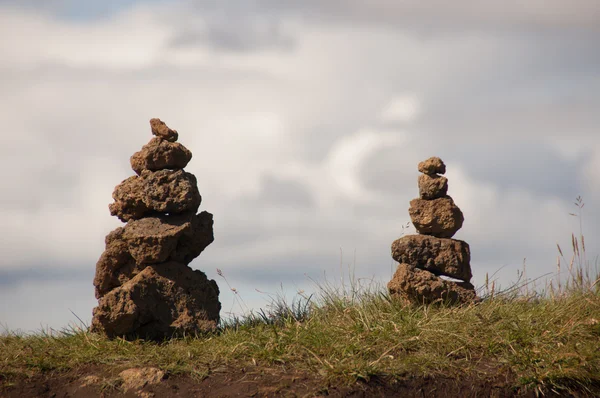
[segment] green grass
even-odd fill
[[[219,368],[268,367],[318,374],[326,379],[349,383],[359,380],[367,381],[374,376],[396,379],[412,376],[466,377],[481,380],[493,379],[504,374],[514,386],[541,391],[589,391],[600,386],[600,287],[596,259],[594,273],[585,255],[585,245],[576,243],[582,236],[573,238],[573,259],[569,263],[566,280],[558,275],[542,291],[530,292],[528,283],[518,284],[500,293],[486,281],[482,302],[462,307],[449,307],[442,305],[408,306],[391,299],[383,287],[352,285],[348,287],[319,286],[317,295],[287,304],[283,299],[275,299],[271,309],[224,322],[218,333],[159,342],[111,340],[81,328],[73,328],[57,333],[44,332],[31,335],[6,334],[0,337],[0,378],[9,382],[51,371],[66,371],[88,365],[155,366],[174,374],[184,374],[201,380]]]
[[[0,337],[0,374],[7,380],[49,371],[63,371],[91,364],[139,366],[155,366],[175,374],[188,374],[201,379],[217,368],[225,366],[243,367],[254,366],[280,367],[316,373],[329,378],[351,382],[378,376],[401,378],[408,375],[453,376],[492,378],[499,373],[516,375],[516,385],[534,388],[586,388],[600,383],[600,292],[573,292],[557,297],[538,297],[527,299],[517,297],[488,299],[477,305],[453,308],[441,306],[403,306],[382,293],[368,292],[350,298],[325,292],[317,304],[291,307],[282,303],[276,312],[232,322],[215,335],[171,340],[159,344],[141,341],[110,340],[82,329],[66,331],[58,334],[10,335]]]

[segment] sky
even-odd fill
[[[510,287],[525,263],[527,276],[533,278],[555,272],[559,243],[569,260],[571,233],[579,234],[581,220],[589,263],[598,264],[600,229],[600,5],[596,0],[507,2],[355,0],[253,1],[179,0],[81,2],[73,0],[0,0],[0,121],[0,174],[3,194],[0,199],[0,329],[23,332],[61,328],[89,321],[96,302],[92,283],[96,262],[104,249],[104,236],[123,224],[107,211],[114,187],[132,174],[128,158],[152,138],[148,121],[157,116],[179,132],[179,139],[194,155],[186,170],[196,175],[203,201],[200,209],[214,213],[215,242],[189,265],[215,279],[221,288],[222,316],[241,315],[268,305],[271,297],[309,295],[325,283],[349,286],[351,278],[372,286],[384,286],[395,270],[389,247],[395,239],[414,232],[408,213],[409,201],[417,196],[418,162],[437,155],[446,163],[450,194],[466,216],[463,227],[454,237],[470,243],[475,286],[481,286],[492,273],[500,286]],[[581,195],[585,205],[579,218],[574,202]]]

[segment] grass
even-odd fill
[[[500,293],[488,286],[481,303],[460,307],[448,307],[443,305],[407,306],[392,300],[382,287],[354,283],[349,286],[320,285],[317,296],[305,297],[290,304],[276,297],[270,310],[226,321],[217,334],[157,342],[110,340],[81,328],[71,328],[58,333],[44,332],[32,335],[8,334],[0,337],[0,380],[16,380],[51,371],[65,371],[88,365],[155,366],[171,373],[202,379],[221,367],[275,367],[318,374],[328,380],[347,383],[379,377],[398,379],[410,376],[456,377],[490,380],[506,375],[516,387],[544,391],[590,391],[600,386],[600,285],[597,271],[589,272],[591,262],[584,260],[586,251],[573,241],[574,258],[565,282],[560,274],[541,291],[524,293],[524,283]],[[583,242],[582,235],[575,238]]]
[[[346,381],[367,380],[374,376],[403,377],[409,375],[448,376],[467,375],[474,378],[493,378],[497,373],[517,375],[517,385],[558,390],[565,388],[586,388],[600,384],[600,292],[576,292],[556,298],[540,298],[525,300],[494,298],[476,305],[454,308],[439,306],[403,307],[384,294],[368,293],[350,300],[340,296],[325,295],[322,302],[299,311],[283,306],[275,316],[266,314],[227,325],[216,335],[166,341],[161,344],[141,341],[110,340],[82,329],[75,329],[54,335],[48,333],[28,336],[11,335],[0,337],[0,375],[9,380],[42,372],[67,370],[90,364],[112,364],[134,366],[155,366],[175,374],[187,374],[199,378],[207,377],[213,369],[225,366],[246,367],[250,366],[285,367]]]

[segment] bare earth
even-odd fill
[[[94,365],[61,373],[53,372],[43,373],[30,379],[0,380],[0,397],[13,398],[45,397],[52,398],[125,397],[145,398],[156,397],[312,397],[393,397],[536,397],[535,391],[515,390],[509,376],[500,374],[484,380],[440,378],[410,377],[399,381],[376,378],[350,385],[330,383],[318,375],[296,372],[290,369],[253,367],[246,369],[221,368],[211,370],[209,375],[169,375],[154,368],[128,369],[106,365],[102,366]],[[595,396],[597,392],[582,392],[580,396]],[[561,397],[565,395],[546,392],[546,396]],[[125,372],[133,376],[125,378]]]

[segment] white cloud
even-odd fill
[[[31,68],[41,64],[51,64],[56,63],[72,67],[108,68],[113,69],[136,69],[148,66],[157,61],[162,47],[168,41],[170,29],[158,18],[157,9],[137,7],[128,11],[124,11],[113,18],[88,23],[60,21],[48,15],[16,10],[4,10],[0,16],[0,36],[7,38],[18,38],[18,44],[13,40],[3,40],[0,44],[0,51],[4,54],[2,64],[22,68]]]
[[[326,167],[331,176],[332,183],[336,184],[340,191],[351,200],[361,201],[373,199],[373,194],[367,191],[361,184],[358,178],[358,173],[366,158],[378,150],[387,146],[397,146],[406,140],[406,136],[400,132],[383,132],[368,130],[361,130],[352,135],[344,137],[335,143],[327,158]]]
[[[560,104],[535,114],[522,106],[515,94],[536,89],[531,73],[552,75],[539,98],[573,96],[582,104],[593,104],[598,91],[588,89],[595,75],[584,76],[569,88],[571,63],[556,69],[536,52],[541,38],[524,36],[462,35],[422,39],[386,25],[357,25],[352,22],[325,24],[282,14],[281,27],[294,38],[295,47],[284,51],[266,46],[255,51],[220,52],[205,43],[178,47],[168,45],[184,21],[202,21],[205,14],[183,15],[180,8],[144,4],[106,19],[78,23],[9,8],[0,13],[0,35],[15,39],[1,41],[0,78],[5,89],[0,92],[0,117],[3,121],[0,171],[5,195],[0,199],[3,228],[0,232],[1,271],[32,267],[91,271],[103,248],[104,236],[120,223],[107,212],[113,187],[131,174],[128,158],[151,138],[148,119],[158,116],[180,132],[180,141],[195,154],[187,170],[196,174],[203,199],[202,209],[214,213],[216,241],[192,264],[214,277],[214,267],[225,267],[239,290],[254,289],[235,276],[253,269],[271,275],[277,261],[282,279],[314,266],[330,272],[339,268],[339,249],[358,253],[356,274],[389,278],[389,246],[407,220],[408,199],[416,190],[416,163],[440,151],[472,157],[484,142],[502,142],[509,158],[525,139],[547,140],[544,124],[524,124],[519,121],[548,117],[565,125],[594,126],[593,114],[580,120]],[[531,257],[538,265],[531,272],[544,271],[555,244],[564,234],[564,217],[572,204],[544,197],[522,185],[520,189],[504,190],[497,181],[474,181],[460,160],[448,163],[451,194],[466,215],[465,227],[456,235],[470,241],[476,261],[489,269]],[[588,177],[583,188],[599,199],[600,137],[566,129],[555,145],[565,159],[586,158],[580,173]],[[315,205],[293,208],[259,202],[267,176],[295,182],[308,191]],[[30,282],[18,295],[31,294],[31,300],[64,307],[64,300],[47,301],[48,294]],[[89,280],[85,287],[65,285],[65,294],[78,298],[94,294]],[[366,183],[363,173],[367,169],[381,184],[398,187],[382,193]],[[0,319],[9,316],[9,327],[24,327],[25,319],[1,307]],[[405,131],[384,130],[387,122],[409,124]],[[588,70],[599,70],[594,60],[589,58]],[[520,175],[516,166],[504,175]],[[372,162],[387,153],[385,163]],[[475,268],[480,282],[483,268]],[[583,98],[576,87],[586,87]],[[50,282],[40,285],[54,291]]]
[[[420,109],[420,104],[417,98],[413,95],[406,94],[404,95],[399,95],[394,97],[383,110],[380,117],[383,122],[411,122],[418,116]]]

